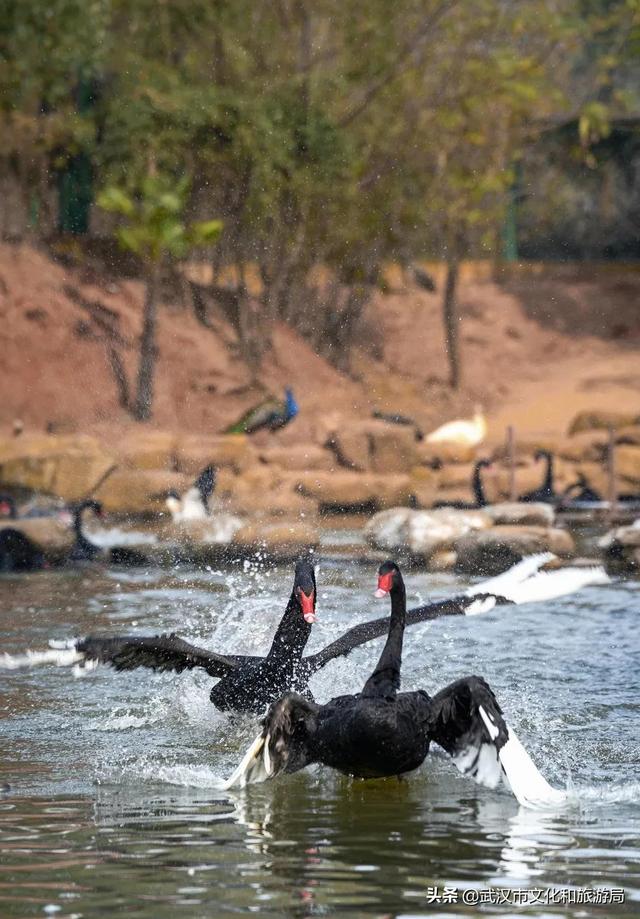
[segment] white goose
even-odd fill
[[[446,442],[472,446],[477,446],[484,440],[487,434],[487,423],[481,407],[476,406],[473,419],[460,419],[449,422],[437,428],[426,437],[426,441],[432,443],[441,443]]]

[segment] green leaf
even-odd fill
[[[223,224],[222,220],[211,220],[193,223],[189,228],[189,238],[193,245],[204,245],[212,243],[216,241],[222,232]]]
[[[109,186],[100,193],[97,198],[97,205],[105,211],[117,213],[130,217],[134,215],[135,211],[135,205],[132,199],[121,189],[114,186]]]

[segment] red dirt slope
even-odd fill
[[[373,301],[369,318],[381,336],[383,360],[376,363],[363,349],[354,355],[352,377],[339,373],[287,327],[279,327],[261,377],[264,389],[279,392],[286,383],[292,385],[303,409],[299,418],[279,436],[285,442],[308,439],[318,415],[335,411],[360,419],[374,408],[411,414],[426,430],[445,419],[468,413],[476,400],[488,407],[494,440],[501,437],[505,423],[515,422],[520,430],[560,432],[576,410],[585,407],[638,411],[640,407],[640,321],[634,325],[628,297],[640,294],[640,275],[625,271],[623,283],[610,269],[582,284],[580,277],[525,271],[497,285],[483,270],[469,268],[463,275],[459,294],[464,387],[453,395],[445,384],[446,366],[440,318],[440,293],[429,294],[392,275],[392,292]],[[41,251],[27,246],[0,245],[0,372],[1,376],[0,433],[8,433],[15,418],[21,418],[27,430],[82,430],[108,435],[133,424],[117,401],[117,390],[104,345],[90,312],[67,293],[68,284],[86,300],[104,305],[106,321],[133,345],[140,326],[142,287],[138,282],[113,279],[89,282],[80,269],[65,269]],[[191,312],[168,303],[160,311],[156,397],[152,427],[199,432],[218,432],[261,396],[259,389],[247,390],[250,375],[236,353],[233,330],[217,316],[215,333],[199,324]],[[534,307],[537,287],[557,303],[552,313]],[[130,377],[135,367],[135,347],[123,350]],[[594,304],[601,303],[603,322],[594,324]],[[575,325],[586,310],[591,318],[582,330]],[[563,324],[562,310],[573,318]]]

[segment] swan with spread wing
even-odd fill
[[[92,635],[66,642],[51,642],[47,650],[0,655],[0,669],[15,669],[45,664],[72,666],[80,673],[100,664],[107,664],[119,671],[147,668],[156,671],[203,670],[217,681],[210,693],[211,702],[220,709],[261,713],[283,693],[291,689],[310,700],[309,682],[312,676],[337,658],[346,656],[358,647],[388,633],[389,617],[359,623],[318,652],[304,655],[316,616],[316,580],[314,567],[309,561],[301,560],[296,565],[292,592],[267,654],[262,656],[216,652],[191,644],[175,634],[148,636],[129,635],[121,636]],[[570,593],[590,584],[608,582],[608,577],[602,568],[567,568],[546,572],[539,569],[553,558],[549,552],[525,558],[502,575],[474,585],[464,594],[413,608],[406,613],[406,626],[447,616],[474,615],[488,611],[497,605],[544,601]]]

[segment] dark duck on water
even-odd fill
[[[383,778],[403,775],[420,767],[434,742],[445,750],[461,773],[488,787],[496,788],[503,775],[520,804],[536,807],[565,801],[565,794],[550,787],[507,724],[492,689],[482,677],[472,676],[459,679],[431,697],[423,690],[400,693],[403,639],[407,612],[404,582],[399,567],[389,560],[379,568],[376,598],[391,596],[391,611],[387,639],[377,665],[359,694],[336,697],[321,706],[295,693],[286,693],[271,706],[263,723],[262,730],[225,786],[230,788],[300,770],[313,763],[320,763],[357,778]]]
[[[285,391],[285,398],[283,402],[273,398],[268,399],[246,412],[238,421],[227,428],[223,433],[242,433],[251,434],[262,429],[273,431],[277,430],[285,426],[299,414],[299,407],[291,388],[287,387]]]

